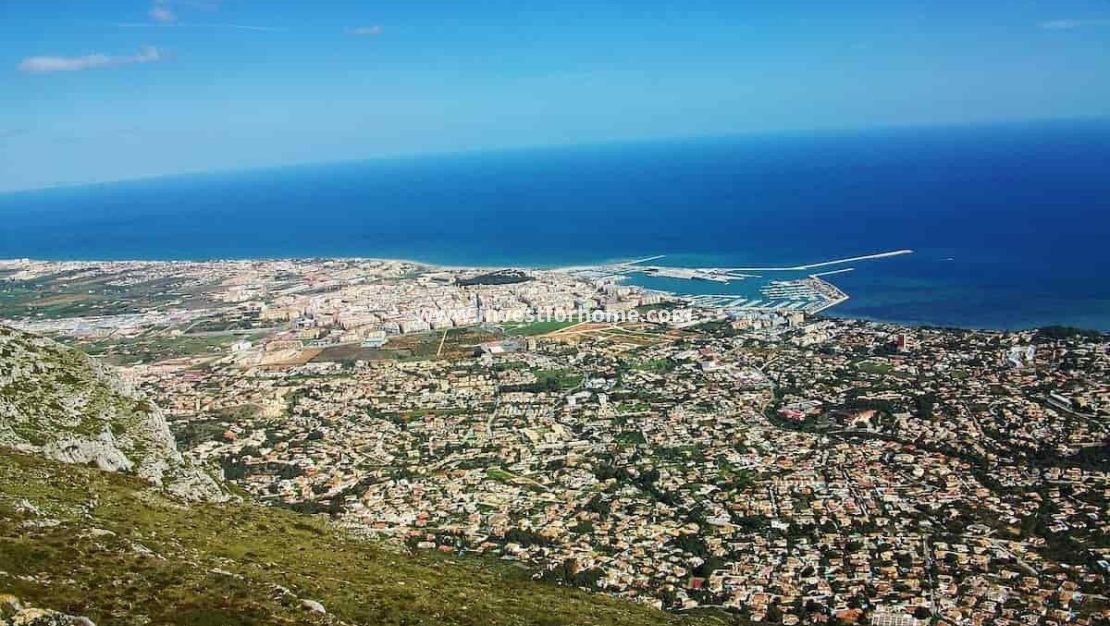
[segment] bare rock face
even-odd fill
[[[63,462],[94,465],[105,471],[132,473],[185,499],[201,500],[226,499],[225,494],[209,475],[187,463],[177,449],[172,435],[161,411],[142,394],[120,379],[111,369],[79,352],[42,337],[0,326],[0,445]]]
[[[22,610],[11,617],[0,623],[6,626],[96,626],[94,622],[85,617],[65,614],[51,610],[30,608]]]
[[[120,451],[110,431],[104,431],[96,439],[90,440],[70,438],[50,442],[43,446],[41,452],[49,458],[67,463],[90,465],[94,464],[103,471],[122,472],[131,472],[134,468],[134,463]]]
[[[0,593],[0,626],[95,626],[94,622],[86,617],[69,615],[51,610],[29,607],[25,607],[19,599],[9,594]]]

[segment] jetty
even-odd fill
[[[568,268],[560,270],[593,280],[601,279],[622,280],[626,275],[635,274],[664,278],[712,282],[726,285],[734,281],[762,278],[757,272],[806,272],[805,277],[769,281],[758,289],[758,293],[706,294],[686,296],[689,301],[700,305],[745,312],[802,312],[813,315],[842,303],[849,298],[847,294],[822,278],[854,271],[855,267],[835,267],[847,264],[913,254],[913,249],[894,250],[791,266],[751,267],[705,267],[695,268],[662,266],[649,263],[665,257],[658,255],[605,265]],[[833,268],[826,271],[811,272],[822,268]]]
[[[807,271],[812,269],[861,261],[893,257],[912,254],[914,250],[906,249],[897,250],[872,254],[827,261],[816,263],[785,267],[751,267],[721,268],[725,271],[732,272],[755,271]]]

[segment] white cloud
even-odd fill
[[[1041,28],[1048,30],[1071,30],[1088,26],[1103,26],[1110,25],[1110,19],[1089,19],[1085,20],[1073,19],[1058,19],[1040,23]]]
[[[149,15],[154,21],[162,23],[168,23],[176,21],[177,17],[175,13],[169,8],[163,5],[158,4],[150,8]]]
[[[148,14],[153,21],[160,23],[172,23],[177,21],[177,16],[171,5],[171,0],[154,0]]]
[[[165,55],[156,47],[146,47],[134,55],[115,56],[99,53],[73,57],[47,56],[41,56],[29,57],[22,60],[18,67],[21,72],[32,73],[69,72],[133,64],[152,63],[163,59]]]
[[[377,36],[381,34],[383,30],[380,25],[371,25],[369,26],[356,27],[347,30],[348,34],[356,36]]]
[[[117,26],[127,28],[150,27],[190,27],[244,30],[266,32],[280,32],[285,29],[260,26],[230,23],[188,23],[179,21],[177,8],[182,7],[192,10],[197,10],[213,12],[219,9],[219,0],[149,0],[151,4],[147,15],[152,19],[148,22],[130,22],[118,23]]]

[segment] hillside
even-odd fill
[[[139,479],[0,449],[0,594],[9,593],[32,605],[87,617],[97,624],[237,625],[242,624],[493,625],[534,624],[657,625],[695,623],[648,607],[575,590],[535,583],[516,568],[467,559],[394,552],[352,537],[321,520],[284,510],[240,503],[183,503],[160,494]]]
[[[113,371],[83,354],[42,337],[0,326],[0,445],[68,463],[93,464],[106,471],[120,471],[133,474],[187,499],[219,499],[223,494],[216,482],[205,473],[188,465],[177,450],[171,433],[159,408],[119,378]]]
[[[251,624],[484,625],[565,624],[655,625],[692,623],[685,619],[633,603],[531,581],[526,573],[509,565],[430,554],[409,555],[356,538],[318,518],[254,504],[228,501],[218,483],[181,459],[159,409],[119,379],[114,372],[82,354],[44,338],[0,327],[0,624],[28,626],[163,624],[229,626]]]

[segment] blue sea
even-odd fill
[[[390,257],[454,265],[560,266],[666,255],[659,263],[684,266],[789,266],[909,247],[915,254],[822,269],[856,268],[827,278],[852,297],[831,314],[904,323],[1011,329],[1057,324],[1110,330],[1110,121],[1078,121],[965,127],[767,135],[448,155],[171,177],[0,195],[0,258],[93,259],[185,259],[332,256]],[[680,291],[722,291],[719,285],[667,280],[656,284]]]

